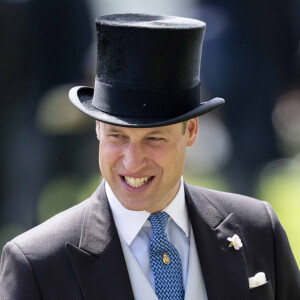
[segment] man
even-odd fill
[[[225,100],[218,98],[201,103],[199,97],[200,75],[200,56],[205,25],[201,21],[174,17],[127,14],[106,16],[97,19],[98,54],[97,73],[94,89],[87,87],[75,87],[70,92],[70,101],[83,112],[96,119],[96,128],[99,141],[99,163],[104,179],[94,194],[84,202],[56,216],[9,242],[4,249],[1,260],[0,291],[1,299],[126,299],[208,299],[212,300],[253,299],[300,299],[300,275],[285,233],[270,205],[247,197],[214,191],[184,184],[182,177],[186,148],[194,144],[198,129],[197,117],[223,104]]]

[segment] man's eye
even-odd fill
[[[117,139],[121,139],[123,136],[120,134],[112,134],[108,136],[112,137],[111,138]]]
[[[153,141],[162,141],[165,139],[158,137],[149,137],[148,140]]]

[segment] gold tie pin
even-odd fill
[[[170,259],[166,253],[164,253],[163,256],[163,263],[166,265],[170,264]]]

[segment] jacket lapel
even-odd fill
[[[89,300],[99,299],[112,300],[119,299],[130,300],[134,299],[129,277],[118,234],[113,219],[106,195],[103,181],[99,187],[89,200],[86,210],[81,233],[79,247],[70,243],[66,243],[66,250],[83,295],[84,299]]]
[[[243,247],[236,251],[233,247],[228,247],[229,243],[227,239],[235,234],[239,235],[242,241],[244,240],[242,231],[233,213],[227,215],[217,210],[205,196],[200,194],[198,189],[195,193],[186,186],[185,187],[187,204],[190,218],[193,229],[199,257],[206,288],[208,299],[213,300],[221,299],[225,300],[240,299],[249,300],[250,296],[246,260]]]

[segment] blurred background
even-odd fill
[[[63,0],[3,0],[0,4],[0,88],[1,92],[0,155],[1,176],[0,185],[0,247],[15,236],[90,196],[100,182],[98,163],[98,145],[95,133],[95,123],[72,106],[68,99],[68,90],[75,85],[94,85],[96,54],[94,18],[100,15],[131,12],[174,15],[199,19],[207,23],[202,55],[201,76],[202,83],[201,98],[205,101],[217,96],[225,98],[226,105],[214,112],[199,118],[200,130],[196,146],[189,149],[184,177],[187,182],[205,187],[248,195],[271,203],[285,228],[298,263],[300,264],[300,57],[300,1],[288,0],[234,1],[208,0],[125,0]]]

